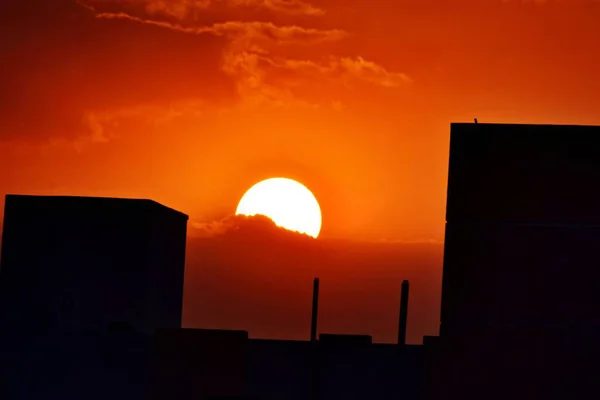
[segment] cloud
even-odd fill
[[[250,233],[250,237],[255,237],[256,234],[259,237],[279,237],[285,239],[314,241],[314,238],[307,235],[285,229],[277,226],[270,218],[260,215],[253,216],[235,215],[231,215],[222,219],[209,222],[190,222],[190,236],[197,238],[214,238],[227,235],[231,237],[236,236],[244,236]]]
[[[507,0],[500,0],[504,3],[513,3],[517,2],[529,4],[531,3],[534,4],[546,4],[552,2],[552,0]],[[560,0],[557,1],[560,2]]]
[[[339,29],[317,29],[294,25],[279,25],[266,21],[227,21],[204,25],[184,24],[172,20],[156,19],[157,14],[169,14],[181,21],[194,9],[209,9],[215,2],[204,1],[200,2],[186,1],[168,2],[131,0],[127,3],[144,4],[147,16],[139,16],[124,12],[97,12],[96,17],[100,19],[121,19],[193,35],[212,35],[225,38],[228,42],[223,52],[222,61],[222,70],[234,80],[242,107],[274,106],[279,107],[301,107],[318,108],[324,104],[337,104],[337,110],[341,110],[339,101],[335,103],[336,99],[309,100],[302,97],[295,88],[312,81],[322,83],[343,82],[344,86],[350,86],[353,81],[360,81],[387,88],[395,88],[412,81],[405,73],[389,71],[382,66],[361,57],[330,56],[325,60],[297,60],[277,55],[280,46],[314,46],[330,42],[336,42],[348,37],[350,33]],[[309,10],[309,4],[303,1],[248,0],[226,1],[229,6],[250,5],[277,8],[285,8]],[[166,13],[166,6],[172,11]]]
[[[231,4],[259,7],[263,7],[270,10],[278,12],[296,15],[321,16],[325,14],[324,10],[313,5],[306,1],[300,0],[231,0]]]
[[[269,42],[279,45],[299,44],[306,45],[314,45],[329,42],[338,41],[348,36],[346,31],[336,29],[324,30],[294,26],[277,26],[269,22],[233,22],[219,23],[207,28],[212,33],[228,36],[238,44],[240,40],[246,44],[250,42],[254,43]]]
[[[341,58],[337,63],[333,63],[334,69],[343,71],[343,73],[358,77],[369,82],[386,87],[397,87],[404,83],[412,82],[411,81],[407,74],[390,72],[383,67],[371,61],[367,61],[361,57],[355,59],[349,58]]]
[[[89,10],[71,1],[58,2],[9,0],[0,15],[0,21],[11,44],[3,47],[3,73],[0,77],[0,142],[48,143],[80,149],[91,144],[103,144],[115,137],[110,128],[121,120],[140,118],[141,123],[146,123],[147,112],[139,112],[144,108],[158,114],[158,119],[166,117],[170,113],[195,113],[190,104],[208,103],[215,106],[236,101],[235,82],[223,72],[220,60],[226,39],[213,35],[185,35],[135,24],[112,24],[98,18]],[[32,35],[27,27],[36,26],[36,34]]]
[[[274,56],[259,48],[258,50],[238,51],[231,51],[225,54],[223,68],[225,72],[236,79],[238,92],[245,101],[253,105],[266,104],[281,106],[300,106],[316,108],[324,104],[333,105],[334,110],[343,111],[343,105],[334,99],[328,100],[325,89],[328,85],[342,84],[343,87],[350,87],[354,83],[362,82],[385,88],[396,88],[412,82],[406,74],[402,73],[390,72],[383,67],[373,62],[365,60],[361,57],[353,58],[330,56],[323,61],[299,60]],[[298,93],[300,90],[305,91],[311,87],[320,94],[312,102]]]
[[[304,45],[312,45],[341,40],[348,35],[345,31],[335,29],[329,30],[322,30],[297,26],[278,26],[270,22],[252,21],[254,22],[231,21],[204,26],[184,26],[177,23],[143,18],[120,12],[118,13],[97,13],[96,17],[102,19],[124,19],[140,23],[152,25],[190,34],[212,34],[229,38],[235,45],[245,47],[257,43],[281,45],[299,44]]]
[[[539,5],[559,4],[564,5],[591,4],[596,4],[600,3],[600,0],[500,0],[502,3],[511,4],[515,3]]]
[[[142,124],[147,127],[155,127],[167,124],[177,118],[189,116],[200,117],[208,110],[214,111],[215,107],[197,99],[186,99],[167,103],[148,103],[130,107],[103,110],[92,110],[82,111],[81,128],[77,130],[78,134],[69,136],[57,135],[49,137],[47,141],[39,143],[42,149],[48,145],[53,148],[70,149],[80,153],[90,146],[107,143],[119,137],[116,132],[120,126],[130,123]]]
[[[100,13],[95,16],[102,19],[123,19],[164,28],[184,33],[197,35],[210,34],[227,38],[229,42],[223,56],[222,70],[235,79],[238,92],[245,105],[298,106],[315,107],[319,105],[299,98],[290,87],[295,82],[313,79],[319,80],[328,79],[341,79],[347,84],[354,79],[389,88],[395,88],[412,81],[406,74],[391,72],[379,65],[360,57],[355,58],[330,56],[327,61],[297,60],[271,56],[274,46],[297,45],[312,46],[342,40],[348,36],[347,32],[337,29],[323,30],[292,25],[286,26],[278,26],[270,22],[252,21],[253,22],[231,21],[203,26],[184,26],[178,23],[141,18],[121,12],[122,13]],[[294,73],[293,80],[277,79],[280,72]]]
[[[320,62],[309,60],[297,60],[281,57],[274,57],[270,55],[274,46],[295,45],[313,46],[329,42],[339,41],[349,36],[346,31],[335,29],[323,30],[292,25],[278,26],[270,22],[254,21],[250,22],[238,21],[230,21],[204,26],[185,26],[173,22],[141,18],[121,12],[122,13],[98,13],[96,18],[113,19],[125,19],[140,23],[147,24],[195,35],[210,34],[225,37],[230,41],[223,58],[223,71],[236,78],[238,91],[247,102],[255,105],[267,103],[278,105],[294,104],[308,105],[309,103],[298,100],[289,87],[267,84],[270,73],[276,70],[296,73],[295,79],[310,78],[316,79],[331,78],[343,78],[347,84],[350,79],[357,79],[383,87],[394,88],[412,81],[406,74],[388,71],[384,67],[360,57],[355,58],[330,56],[328,61]]]
[[[83,118],[84,133],[73,140],[66,140],[59,138],[53,138],[52,144],[62,146],[71,144],[75,150],[81,151],[89,145],[106,143],[115,138],[115,130],[110,128],[116,128],[120,125],[125,123],[129,120],[135,120],[140,123],[150,126],[156,126],[165,124],[179,117],[190,116],[200,117],[209,107],[203,102],[197,99],[185,99],[168,103],[152,104],[143,104],[136,106],[112,110],[110,109],[103,111],[98,110],[85,112]]]
[[[315,239],[307,235],[287,230],[276,225],[272,219],[262,215],[249,216],[241,215],[230,215],[220,219],[206,222],[190,221],[189,236],[196,238],[215,238],[220,236],[235,235],[244,235],[250,233],[250,237],[265,235],[277,235],[294,240],[302,239],[306,239],[313,244]],[[366,241],[363,243],[384,244],[402,244],[409,245],[422,244],[443,245],[443,241],[432,239],[412,239],[408,240],[400,239],[391,239],[383,238],[376,241]]]
[[[263,56],[261,58],[263,63],[276,70],[291,71],[305,76],[314,78],[326,76],[345,79],[356,78],[377,85],[385,87],[397,87],[412,81],[407,74],[391,72],[374,62],[368,61],[361,57],[354,58],[330,56],[328,61],[320,63],[308,60],[277,59],[273,59]]]
[[[128,7],[132,10],[142,11],[151,16],[163,16],[181,20],[189,19],[196,20],[200,13],[204,13],[208,10],[220,6],[224,6],[228,8],[239,8],[243,7],[248,8],[263,9],[278,13],[294,15],[321,16],[325,14],[324,10],[311,4],[312,3],[302,0],[89,0],[85,1],[81,0],[82,5],[94,8],[100,8],[110,6],[123,6]]]
[[[279,229],[271,219],[261,216],[248,217],[241,215],[231,215],[222,219],[208,222],[191,222],[190,230],[189,234],[193,237],[210,238],[222,235],[239,230],[242,225],[248,226],[251,225],[254,229],[259,228],[263,230],[274,230]]]
[[[157,14],[161,14],[182,19],[186,18],[191,14],[205,10],[211,5],[212,1],[210,0],[127,0],[129,1],[143,4],[147,12],[152,15]]]
[[[171,1],[130,0],[62,1],[52,2],[33,0],[26,2],[11,0],[7,11],[0,14],[0,20],[13,44],[5,53],[4,73],[0,78],[0,141],[22,141],[43,139],[44,143],[81,150],[93,145],[109,143],[119,136],[115,130],[136,119],[141,125],[130,127],[129,132],[142,131],[149,122],[148,113],[155,113],[158,120],[168,121],[170,115],[198,115],[198,106],[233,110],[250,107],[325,107],[342,110],[343,106],[339,101],[346,86],[361,81],[377,86],[396,88],[407,82],[409,77],[359,57],[330,56],[301,60],[292,60],[290,46],[316,47],[310,54],[328,53],[331,49],[321,51],[317,46],[334,43],[349,37],[351,33],[336,28],[322,29],[294,24],[278,25],[275,20],[228,21],[229,14],[211,14],[215,7],[257,7],[263,9],[286,10],[295,15],[318,15],[323,13],[308,1],[291,0]],[[302,92],[303,85],[322,94],[312,97]],[[36,26],[39,33],[32,37],[23,26]],[[200,22],[191,17],[199,12]]]

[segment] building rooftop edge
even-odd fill
[[[49,199],[59,200],[62,199],[70,199],[72,200],[76,199],[98,201],[124,201],[146,203],[151,204],[155,207],[159,207],[163,209],[179,215],[183,217],[187,220],[189,220],[189,216],[182,212],[150,199],[140,198],[103,197],[101,196],[81,196],[59,195],[36,195],[14,194],[9,193],[5,195],[5,200],[7,201],[11,198],[26,198]]]
[[[546,124],[524,123],[512,123],[490,122],[487,123],[483,122],[451,122],[450,125],[451,127],[456,126],[472,126],[476,125],[485,126],[494,126],[517,127],[543,127],[566,128],[593,128],[600,129],[600,125],[594,125],[572,124]]]

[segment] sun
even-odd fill
[[[237,206],[236,215],[264,215],[273,220],[276,225],[289,230],[299,232],[317,238],[321,230],[322,220],[320,207],[316,198],[308,188],[296,181],[285,178],[271,178],[253,185],[244,195]]]

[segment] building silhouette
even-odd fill
[[[178,398],[233,398],[298,400],[321,399],[421,399],[424,373],[423,346],[371,343],[371,337],[364,335],[343,335],[321,334],[316,342],[288,340],[248,339],[246,331],[226,331],[195,329],[180,329],[156,335],[154,344],[158,358],[153,362],[156,368],[152,373],[151,386],[152,399],[158,400]]]
[[[452,124],[451,133],[440,333],[439,341],[428,339],[425,344],[437,349],[438,363],[432,397],[438,399],[473,398],[504,399],[517,395],[526,398],[581,398],[583,393],[597,393],[593,378],[598,372],[600,309],[600,187],[600,127],[480,124]]]
[[[599,397],[596,381],[600,366],[600,185],[600,127],[484,124],[451,124],[451,134],[440,328],[440,336],[425,337],[422,345],[406,345],[409,282],[401,283],[397,344],[373,344],[370,335],[344,335],[318,332],[319,280],[313,282],[312,315],[306,341],[250,339],[247,332],[180,328],[187,216],[148,200],[61,197],[7,196],[0,270],[0,366],[0,398],[5,399],[199,399],[233,398],[302,400],[349,399],[469,399],[504,400],[508,398],[578,399]]]
[[[326,399],[331,398],[416,399],[421,390],[422,365],[421,346],[398,344],[373,344],[369,335],[319,334],[317,328],[319,280],[315,279],[310,335],[314,340],[296,341],[249,339],[247,332],[181,328],[182,296],[187,216],[148,200],[71,197],[19,196],[9,194],[6,198],[0,273],[1,322],[0,395],[1,399],[134,399],[217,398]],[[404,282],[398,336],[405,337],[408,282]]]
[[[39,377],[49,376],[52,368],[57,371],[82,361],[78,357],[94,358],[92,354],[108,334],[124,335],[128,331],[151,335],[159,328],[181,328],[187,216],[149,200],[77,197],[33,196],[6,195],[0,277],[0,293],[3,363],[7,370],[3,387],[19,387],[21,391],[11,393],[18,398],[42,398],[26,390],[41,390],[41,384],[33,385],[21,380],[35,376],[35,366],[47,365],[48,370],[39,371]],[[72,354],[78,361],[67,361]]]
[[[256,339],[249,339],[247,331],[232,331],[200,329],[176,329],[159,331],[154,337],[153,352],[155,356],[150,388],[152,400],[163,400],[175,398],[231,398],[300,400],[335,399],[404,399],[409,400],[421,398],[424,373],[422,346],[401,344],[374,344],[370,335],[356,335],[317,333],[319,278],[313,281],[313,302],[310,334],[305,341]],[[408,281],[402,284],[404,299],[408,300]]]

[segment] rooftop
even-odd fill
[[[110,197],[61,196],[21,195],[13,194],[6,194],[6,208],[12,204],[17,203],[19,207],[27,207],[38,208],[42,206],[62,210],[66,212],[70,212],[75,209],[84,209],[91,208],[101,210],[109,210],[115,212],[126,212],[135,207],[138,211],[140,208],[147,212],[160,213],[167,213],[173,215],[177,215],[182,218],[189,219],[188,215],[176,210],[163,205],[155,201],[147,199],[116,198]]]

